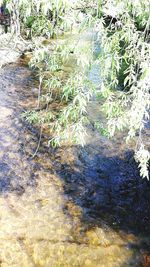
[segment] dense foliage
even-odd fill
[[[21,33],[27,38],[33,38],[36,36],[43,36],[47,38],[53,38],[65,32],[77,30],[81,34],[82,31],[87,32],[91,27],[96,34],[97,41],[101,47],[101,53],[96,57],[93,56],[93,42],[82,43],[80,38],[69,43],[68,40],[53,44],[46,48],[42,45],[39,46],[35,45],[35,50],[30,65],[37,70],[39,77],[39,92],[37,108],[33,111],[28,111],[23,115],[29,122],[41,124],[41,128],[48,127],[52,136],[49,143],[55,146],[59,145],[67,139],[84,144],[84,126],[87,122],[86,113],[86,108],[89,100],[92,95],[97,93],[97,90],[88,78],[88,73],[93,64],[99,64],[100,68],[101,84],[98,96],[103,101],[102,110],[106,114],[107,120],[106,129],[100,131],[107,135],[113,136],[117,130],[127,132],[126,142],[134,138],[136,141],[135,158],[139,163],[141,175],[148,178],[148,162],[150,158],[150,154],[144,145],[142,138],[144,128],[149,119],[150,98],[149,94],[150,86],[150,5],[149,0],[128,0],[123,1],[119,0],[107,0],[109,1],[95,0],[91,1],[85,0],[76,0],[72,1],[68,0],[20,0],[16,1],[12,0],[6,0],[7,6],[10,11],[15,12],[14,9],[18,10],[18,16],[21,27]],[[66,68],[69,69],[66,73]]]
[[[150,26],[150,5],[148,1],[117,1],[113,1],[115,5],[111,10],[116,10],[117,14],[114,20],[110,21],[109,25],[106,28],[104,23],[99,32],[103,32],[101,42],[102,52],[100,58],[102,83],[101,88],[101,94],[106,100],[103,106],[103,108],[107,114],[108,120],[108,130],[111,136],[115,135],[116,130],[127,130],[127,135],[126,142],[133,138],[136,139],[136,148],[135,159],[139,162],[141,174],[144,177],[148,177],[148,161],[150,157],[148,150],[146,150],[142,138],[143,130],[149,119],[150,95],[149,96],[150,82],[150,38],[149,34]]]

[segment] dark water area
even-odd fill
[[[75,146],[66,146],[55,149],[48,147],[46,133],[42,135],[39,149],[35,157],[32,157],[37,148],[41,129],[28,124],[20,117],[23,110],[35,108],[37,103],[38,87],[35,75],[21,62],[9,65],[2,70],[0,76],[0,208],[1,227],[0,232],[0,266],[41,266],[45,267],[56,266],[80,266],[101,267],[150,266],[150,182],[140,177],[137,165],[134,160],[132,147],[126,146],[123,139],[123,135],[118,135],[113,141],[100,136],[90,123],[87,127],[87,138],[85,147]],[[99,117],[99,103],[93,100],[89,104],[88,111],[91,122]],[[148,129],[145,135],[148,144],[150,134]]]

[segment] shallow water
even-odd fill
[[[35,107],[37,99],[38,89],[35,74],[20,62],[5,67],[0,73],[0,227],[0,266],[15,266],[19,267],[26,266],[54,267],[61,266],[69,267],[76,266],[103,267],[148,266],[150,243],[150,202],[150,183],[141,179],[130,148],[125,146],[121,135],[112,141],[100,136],[92,126],[94,121],[99,119],[99,104],[95,101],[90,102],[88,110],[91,123],[87,128],[87,142],[84,148],[77,146],[67,147],[65,146],[54,150],[47,146],[46,137],[42,136],[41,144],[36,157],[32,158],[37,146],[39,138],[39,129],[31,126],[21,120],[21,113],[24,109]],[[149,136],[148,130],[146,136],[147,140]]]

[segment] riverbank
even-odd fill
[[[24,51],[27,51],[31,49],[32,45],[30,41],[26,41],[20,38],[16,38],[10,33],[6,33],[8,34],[1,34],[0,37],[0,68],[4,67],[5,66],[10,63],[16,62],[16,61]]]

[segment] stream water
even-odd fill
[[[34,107],[37,100],[38,88],[34,73],[20,61],[7,66],[0,72],[0,266],[5,267],[9,266],[24,267],[73,267],[103,267],[150,266],[150,183],[146,180],[140,178],[137,166],[134,161],[132,150],[125,146],[122,135],[118,135],[113,141],[100,136],[91,123],[86,130],[88,134],[85,147],[73,146],[54,149],[48,147],[46,137],[42,136],[41,145],[35,158],[31,158],[37,147],[39,136],[39,130],[21,120],[21,114],[24,109]],[[99,103],[93,100],[89,103],[88,110],[90,122],[100,119]],[[150,133],[147,129],[144,138],[149,139]]]

